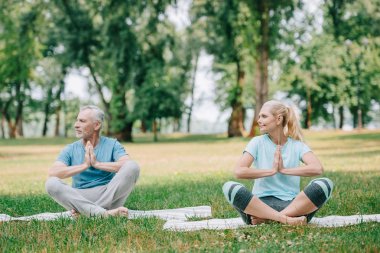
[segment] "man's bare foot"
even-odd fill
[[[307,224],[307,220],[306,216],[302,216],[298,217],[287,217],[286,220],[285,224],[292,225],[296,225],[294,226],[301,225],[305,225]]]
[[[254,225],[258,225],[263,223],[267,223],[268,221],[268,220],[260,218],[253,216],[251,216],[251,224]]]
[[[80,215],[81,214],[74,209],[72,209],[71,212],[72,217],[74,218],[78,218]]]
[[[128,217],[128,208],[124,207],[120,207],[110,210],[106,211],[106,215],[109,216],[117,216]]]

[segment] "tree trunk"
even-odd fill
[[[141,125],[140,129],[142,133],[146,133],[147,132],[147,128],[146,125],[145,120],[141,120]]]
[[[305,126],[308,130],[309,129],[311,128],[312,106],[311,101],[311,97],[309,89],[307,91],[307,109],[305,122]]]
[[[359,107],[357,111],[357,115],[358,121],[357,129],[360,130],[363,128],[362,113],[362,111],[360,107]]]
[[[343,128],[344,120],[344,108],[343,106],[339,106],[339,110],[338,108],[339,114],[339,129],[342,129]]]
[[[133,142],[132,133],[133,122],[128,122],[126,123],[125,123],[123,128],[117,133],[114,134],[114,135],[119,141],[132,142]]]
[[[54,136],[57,137],[61,134],[59,134],[60,127],[61,113],[62,107],[64,107],[63,103],[65,102],[61,99],[61,98],[65,91],[65,87],[64,78],[65,77],[67,72],[65,68],[62,69],[63,76],[62,81],[61,79],[59,89],[57,92],[55,99],[58,103],[58,105],[55,111],[56,117],[56,122],[55,127]]]
[[[153,119],[152,127],[154,138],[154,142],[157,142],[158,141],[157,132],[157,124],[156,119]]]
[[[9,135],[9,136],[11,139],[15,139],[17,134],[16,131],[17,133],[17,124],[13,124],[11,120],[6,123],[8,123]]]
[[[236,65],[237,65],[237,79],[236,86],[234,92],[234,98],[232,102],[232,110],[228,126],[228,137],[238,137],[243,136],[245,132],[244,125],[244,109],[242,103],[242,95],[243,87],[244,83],[245,73],[241,68],[239,61],[238,61]]]
[[[5,104],[5,105],[2,111],[3,118],[5,118],[5,120],[8,126],[8,132],[9,138],[13,139],[16,138],[16,128],[15,124],[12,123],[12,119],[10,115],[9,114],[8,109],[10,106],[12,102],[12,99],[9,99]]]
[[[187,133],[190,133],[191,129],[191,119],[194,103],[194,98],[195,82],[197,70],[199,57],[200,55],[200,51],[198,51],[196,55],[194,67],[192,75],[191,86],[191,92],[190,94],[191,98],[188,115],[187,122]]]
[[[181,118],[175,118],[173,122],[173,128],[174,132],[179,132],[181,128]]]
[[[261,13],[260,18],[260,34],[261,40],[259,45],[257,51],[259,55],[256,59],[255,84],[256,100],[254,116],[251,129],[249,135],[251,137],[255,136],[256,130],[258,126],[257,122],[259,113],[262,106],[268,99],[268,74],[269,52],[269,9],[268,2],[264,0],[259,1],[258,8],[259,8],[258,12]]]
[[[17,121],[17,125],[16,130],[18,131],[16,131],[18,136],[20,137],[24,137],[23,126],[23,118],[21,115],[21,118]]]
[[[52,99],[52,87],[49,87],[49,89],[47,93],[47,99],[45,100],[44,115],[44,119],[42,135],[44,137],[46,136],[48,128],[48,124],[50,115],[50,110]]]
[[[2,139],[5,139],[5,131],[4,124],[5,120],[4,119],[4,115],[2,115],[1,122],[1,129],[2,135],[1,133]]]
[[[111,129],[110,124],[112,116],[110,110],[110,103],[106,101],[105,97],[102,90],[102,86],[98,80],[96,76],[95,70],[94,70],[90,60],[88,60],[87,65],[90,71],[90,73],[95,84],[95,87],[100,97],[105,109],[105,118],[107,121],[108,122],[107,127],[105,131],[107,135],[110,135],[111,133]]]
[[[332,115],[331,113],[332,117],[332,120],[334,129],[337,129],[337,124],[335,116],[336,108],[334,104],[332,106]]]
[[[56,109],[56,113],[55,111],[56,117],[56,121],[55,125],[54,136],[57,137],[59,136],[60,122],[60,118],[61,106],[58,106]]]
[[[113,93],[111,101],[112,101],[110,110],[112,114],[111,117],[113,120],[111,128],[112,130],[112,134],[121,141],[131,142],[133,141],[132,136],[132,130],[133,122],[132,120],[128,120],[127,116],[127,112],[128,112],[126,103],[125,98],[125,92],[120,92],[125,90],[124,87],[116,87],[115,85]],[[109,125],[111,125],[111,121],[110,123]]]

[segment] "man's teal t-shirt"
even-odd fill
[[[273,196],[283,200],[292,200],[300,191],[300,177],[298,176],[286,175],[279,173],[272,176],[256,179],[254,181],[254,186],[252,190],[253,195],[258,197]],[[273,166],[274,156],[277,146],[269,137],[267,133],[253,138],[248,144],[244,151],[252,155],[254,159],[254,165],[255,169],[271,169]],[[302,160],[303,155],[312,150],[304,143],[288,137],[287,141],[284,145],[281,150],[284,166],[286,168],[292,168],[299,167]]]
[[[104,185],[110,182],[110,180],[114,177],[115,173],[105,171],[96,169],[91,166],[91,167],[80,173],[73,176],[72,185],[75,188],[81,189],[90,188],[101,185]],[[110,138],[101,136],[98,144],[94,147],[94,151],[96,158],[99,162],[115,162],[121,157],[127,154],[123,146],[115,139]],[[84,160],[85,152],[85,146],[83,145],[83,141],[82,139],[66,146],[57,159],[57,160],[62,162],[69,166],[78,165],[83,164]]]

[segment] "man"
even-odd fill
[[[104,112],[96,106],[89,105],[81,108],[74,126],[76,135],[80,140],[66,146],[59,156],[57,160],[49,170],[49,178],[46,183],[46,190],[53,199],[68,210],[72,210],[73,215],[82,214],[88,216],[128,216],[128,209],[123,206],[127,198],[131,192],[139,176],[139,166],[134,161],[130,160],[122,145],[115,139],[108,138],[100,135],[101,130],[104,118]],[[72,177],[72,187],[68,185],[60,179]]]

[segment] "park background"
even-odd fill
[[[0,211],[16,217],[44,212],[59,212],[64,210],[46,195],[44,187],[48,169],[62,148],[74,140],[73,125],[81,105],[96,104],[106,112],[106,123],[102,134],[117,138],[142,168],[140,180],[125,206],[132,209],[149,210],[201,205],[211,205],[215,218],[230,218],[238,216],[224,199],[221,188],[225,181],[233,179],[232,169],[249,139],[258,134],[256,116],[263,103],[273,98],[283,101],[296,109],[308,143],[324,164],[325,174],[337,184],[332,198],[316,216],[367,214],[380,214],[380,194],[378,190],[380,154],[380,2],[376,0],[332,0],[298,1],[230,0],[222,1],[200,0],[162,0],[140,1],[102,0],[5,0],[0,3]],[[163,221],[155,219],[126,220],[114,218],[104,220],[81,217],[76,221],[0,223],[0,252],[79,251],[122,252],[149,251],[315,251],[357,251],[378,252],[380,248],[380,228],[377,222],[339,228],[293,227],[270,224],[247,229],[180,233],[162,231]],[[312,179],[306,178],[300,183],[304,186]],[[252,182],[242,181],[249,188]]]

